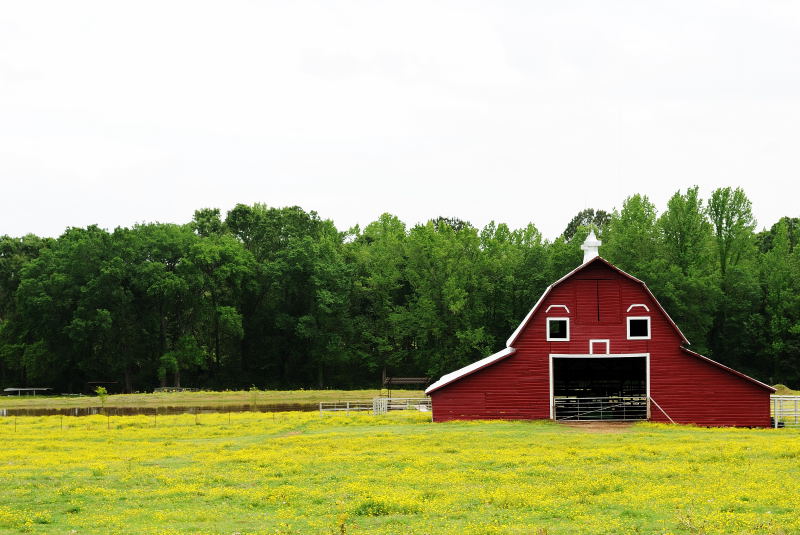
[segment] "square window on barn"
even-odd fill
[[[650,339],[650,317],[627,317],[627,339]]]
[[[547,318],[547,341],[569,341],[569,318]]]

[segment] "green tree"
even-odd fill
[[[204,237],[217,236],[223,234],[225,230],[224,224],[221,219],[220,210],[216,208],[204,208],[195,211],[191,226],[194,231],[199,235]]]
[[[354,326],[359,334],[354,343],[363,367],[376,377],[385,369],[391,375],[408,369],[406,359],[412,349],[410,338],[403,328],[401,320],[404,316],[410,289],[404,278],[405,262],[404,248],[407,234],[405,224],[393,215],[383,213],[378,220],[367,225],[346,248],[356,269],[353,302]]]
[[[730,267],[738,265],[742,260],[748,258],[753,251],[755,222],[751,209],[751,203],[741,188],[734,189],[728,187],[715,190],[708,202],[707,212],[713,226],[720,272],[724,276]]]
[[[663,243],[661,247],[665,260],[670,264],[678,267],[684,276],[688,276],[693,271],[708,271],[707,267],[709,263],[711,250],[712,228],[703,209],[703,202],[698,193],[699,187],[687,188],[686,194],[681,194],[679,190],[668,200],[667,209],[658,220],[658,224],[663,235]]]
[[[171,376],[174,386],[181,386],[181,374],[185,371],[196,372],[206,363],[204,349],[197,341],[196,334],[200,317],[198,313],[198,302],[202,297],[191,279],[191,271],[185,264],[190,249],[201,240],[189,225],[159,224],[148,224],[135,227],[136,264],[140,266],[136,274],[137,287],[147,296],[147,329],[154,343],[154,359],[157,364],[151,371],[164,387]]]
[[[666,210],[658,219],[659,238],[657,256],[658,269],[650,275],[653,279],[647,281],[662,303],[693,345],[693,349],[702,353],[709,352],[708,338],[721,296],[714,268],[712,227],[706,216],[702,200],[696,186],[688,189],[684,195],[679,190],[669,199]]]
[[[792,250],[790,225],[784,218],[773,227],[771,247],[762,257],[762,277],[764,288],[765,327],[763,335],[764,341],[764,362],[763,370],[773,383],[780,382],[794,384],[800,383],[800,256],[797,250]]]
[[[707,212],[713,228],[720,294],[719,304],[709,337],[709,342],[712,354],[715,358],[751,373],[758,373],[759,367],[756,357],[759,353],[764,327],[764,319],[759,310],[760,292],[754,233],[755,223],[751,210],[751,204],[742,189],[726,187],[713,191],[707,205]]]
[[[236,238],[226,235],[212,235],[198,240],[190,246],[178,271],[179,275],[187,282],[190,307],[187,316],[192,327],[183,336],[191,335],[205,360],[192,362],[209,372],[207,382],[221,387],[225,369],[240,370],[241,341],[244,335],[243,322],[239,307],[243,295],[251,285],[253,274],[254,260],[251,255]]]
[[[79,389],[89,375],[94,372],[102,337],[109,324],[108,310],[88,307],[84,298],[85,289],[91,284],[99,272],[101,264],[108,258],[110,237],[107,232],[94,226],[84,229],[70,228],[50,247],[42,250],[39,257],[26,264],[22,271],[16,297],[19,314],[16,329],[21,350],[15,356],[15,364],[28,381],[40,381],[69,390]]]
[[[19,364],[20,360],[19,356],[25,352],[25,333],[19,330],[19,322],[12,319],[17,315],[16,296],[23,270],[27,264],[38,257],[43,249],[51,245],[54,240],[47,238],[41,238],[31,234],[19,238],[15,238],[8,236],[0,236],[0,385],[11,383],[25,384],[24,370]]]
[[[769,230],[764,230],[756,235],[756,241],[758,248],[761,253],[765,253],[772,249],[775,235],[778,231],[779,225],[784,225],[788,237],[789,245],[789,253],[793,252],[800,240],[800,218],[786,217],[782,217],[779,221],[772,226]]]
[[[592,208],[587,208],[577,213],[570,221],[561,235],[565,240],[569,241],[573,238],[580,227],[596,227],[601,235],[611,219],[611,214],[603,210],[596,210]]]
[[[272,208],[259,204],[251,206],[238,205],[227,214],[226,225],[253,255],[257,264],[256,273],[257,290],[251,293],[244,305],[244,324],[247,364],[263,377],[263,382],[274,381],[284,384],[324,384],[325,368],[346,368],[343,363],[349,358],[346,342],[352,329],[348,301],[353,284],[351,267],[346,263],[343,251],[344,234],[338,232],[331,221],[320,219],[316,212],[305,212],[300,207]]]
[[[651,275],[658,271],[657,258],[659,231],[656,224],[657,214],[655,207],[646,196],[635,194],[625,200],[620,211],[615,210],[605,232],[600,236],[603,243],[601,250],[602,255],[617,266],[643,280],[648,280],[652,279]]]
[[[468,363],[491,352],[493,341],[482,320],[486,313],[486,304],[479,289],[485,285],[485,272],[478,267],[481,261],[480,240],[474,227],[468,224],[458,231],[446,224],[436,225],[429,223],[412,227],[406,242],[405,254],[407,261],[404,275],[412,291],[402,318],[403,327],[411,336],[413,350],[412,357],[418,369],[434,376]]]
[[[95,226],[68,230],[57,239],[0,237],[0,383],[49,385],[61,391],[80,390],[88,380],[122,381],[128,391],[170,382],[217,388],[257,385],[288,388],[314,385],[359,386],[375,383],[383,368],[393,375],[440,375],[497,350],[547,286],[581,264],[581,245],[592,225],[600,228],[603,256],[646,282],[699,351],[759,377],[787,383],[800,380],[797,356],[800,352],[800,253],[796,247],[800,234],[797,218],[785,218],[757,235],[749,201],[741,189],[720,188],[704,204],[697,187],[674,193],[660,217],[646,195],[632,195],[611,216],[600,210],[582,210],[558,239],[546,242],[533,224],[516,230],[495,221],[479,230],[462,219],[440,217],[409,229],[396,217],[386,214],[364,228],[340,232],[331,222],[298,207],[273,208],[262,204],[235,206],[222,222],[219,209],[201,208],[186,225],[144,224],[108,232]]]

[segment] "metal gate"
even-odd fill
[[[800,396],[774,395],[771,398],[771,406],[772,424],[775,428],[784,427],[800,427]]]
[[[609,397],[553,397],[555,420],[590,421],[602,420],[609,421],[621,421],[646,420],[648,416],[647,396],[613,396]]]

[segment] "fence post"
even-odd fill
[[[777,398],[773,398],[773,411],[774,427],[776,430],[779,426],[778,422],[779,422],[778,418],[779,414],[778,400]]]

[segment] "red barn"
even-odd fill
[[[583,264],[547,288],[539,300],[510,337],[502,351],[443,376],[425,391],[432,397],[433,421],[469,419],[646,420],[716,426],[766,427],[770,425],[770,398],[773,388],[686,348],[688,341],[644,283],[596,255],[599,242],[591,233],[583,247],[586,252]]]

